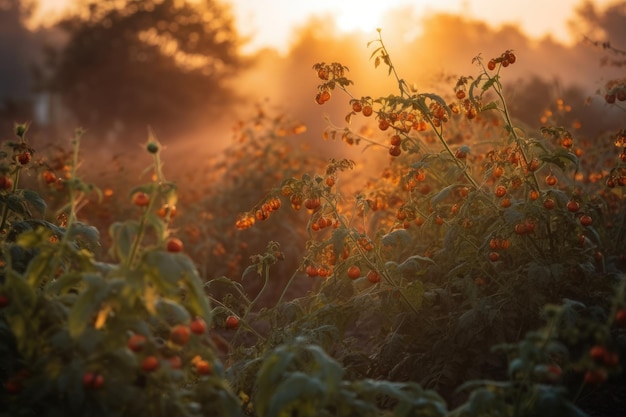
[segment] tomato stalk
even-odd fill
[[[14,173],[13,183],[10,191],[8,192],[12,195],[17,189],[19,178],[20,176],[21,166],[17,166]],[[2,219],[0,223],[0,231],[4,229],[8,218],[9,210],[8,204],[3,203],[2,214]]]
[[[524,162],[524,166],[528,167],[529,163],[529,159],[523,142],[516,131],[511,118],[509,109],[502,90],[502,86],[498,79],[489,78],[494,81],[491,87],[498,97],[502,105],[497,109],[502,115],[510,133],[512,136],[520,152]],[[531,171],[531,177],[537,190],[541,189],[540,188],[535,172]],[[486,70],[484,73],[487,74]]]

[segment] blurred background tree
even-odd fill
[[[36,40],[36,35],[25,26],[25,22],[31,15],[33,8],[32,1],[8,0],[0,0],[0,58],[0,108],[0,128],[3,133],[11,132],[12,125],[22,117],[32,117],[32,107],[29,100],[32,89],[31,78],[35,57],[38,53],[39,47]]]
[[[238,52],[241,45],[229,7],[214,0],[192,1],[184,0],[80,0],[69,15],[59,22],[58,26],[67,36],[67,42],[60,48],[49,48],[46,63],[40,76],[41,88],[61,97],[61,102],[75,117],[77,123],[95,134],[145,138],[148,124],[165,137],[180,132],[181,127],[214,117],[217,108],[231,104],[236,98],[229,83],[247,64]]]

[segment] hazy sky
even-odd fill
[[[573,16],[574,8],[580,4],[581,0],[510,0],[506,1],[498,0],[360,0],[231,0],[237,21],[240,33],[253,37],[246,49],[250,51],[266,46],[271,46],[284,52],[288,47],[291,30],[304,22],[313,14],[334,16],[340,29],[347,31],[358,29],[372,32],[379,26],[386,9],[413,4],[418,14],[431,13],[437,11],[448,11],[462,13],[472,18],[484,20],[495,26],[505,23],[519,24],[530,37],[542,37],[549,34],[561,42],[569,43],[567,20]],[[40,0],[42,6],[41,15],[50,15],[72,3],[73,0]],[[595,0],[596,5],[604,5],[615,2],[610,0]]]

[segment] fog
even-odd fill
[[[477,75],[478,69],[471,60],[479,55],[487,59],[511,48],[518,57],[516,64],[502,72],[506,96],[515,116],[528,125],[538,127],[542,112],[559,98],[567,97],[573,109],[572,114],[581,119],[583,126],[579,134],[592,136],[618,125],[623,115],[619,109],[608,108],[603,99],[603,87],[608,79],[623,76],[623,67],[602,65],[608,60],[623,58],[592,44],[589,40],[610,41],[618,48],[626,45],[626,2],[618,2],[605,10],[599,10],[590,2],[582,2],[577,11],[578,20],[569,22],[573,37],[579,41],[568,47],[551,39],[530,39],[516,26],[492,27],[482,21],[448,13],[417,17],[410,9],[391,10],[381,25],[383,39],[400,76],[420,92],[432,92],[451,99],[455,81],[460,75]],[[229,81],[234,97],[233,103],[199,113],[192,123],[176,125],[175,121],[154,120],[150,125],[167,148],[164,157],[169,168],[181,167],[180,160],[191,153],[199,161],[207,160],[229,147],[233,125],[252,117],[258,104],[271,114],[282,114],[307,126],[306,134],[283,138],[327,157],[362,157],[362,149],[350,148],[343,143],[323,140],[322,133],[328,126],[327,119],[340,128],[344,127],[349,97],[336,90],[331,100],[322,106],[314,102],[318,82],[311,68],[317,62],[340,62],[350,68],[348,75],[355,83],[349,88],[355,97],[385,95],[395,92],[395,80],[387,75],[385,68],[375,69],[370,57],[373,48],[366,45],[377,38],[377,33],[341,33],[336,29],[332,15],[312,18],[294,32],[288,53],[282,54],[270,49],[258,51],[251,59],[251,65]],[[67,144],[75,127],[82,126],[88,131],[85,137],[86,160],[91,150],[96,150],[94,161],[106,161],[115,156],[134,154],[146,137],[131,137],[113,127],[107,132],[93,130],[87,121],[78,119],[53,100],[46,123],[36,120],[35,105],[26,106],[36,86],[32,76],[33,65],[41,62],[39,47],[43,47],[42,36],[59,45],[64,37],[49,29],[27,35],[22,27],[3,24],[0,51],[3,57],[15,57],[0,63],[3,128],[3,138],[8,136],[7,126],[17,121],[32,120],[33,140],[43,143]],[[351,127],[357,131],[370,120],[355,117]],[[176,127],[173,131],[161,127],[165,122]],[[108,106],[106,102],[95,102],[96,106]]]

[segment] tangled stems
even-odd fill
[[[501,106],[498,110],[504,118],[507,128],[512,136],[522,156],[525,166],[529,165],[529,159],[527,155],[521,139],[517,133],[512,121],[506,100],[505,99],[502,90],[502,85],[497,77],[489,77],[489,76],[485,68],[483,67],[484,74],[488,76],[493,90],[500,100]],[[540,188],[535,172],[532,172],[531,177],[537,190]]]

